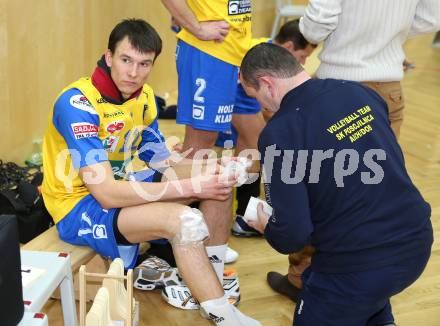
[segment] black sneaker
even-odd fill
[[[293,285],[288,281],[288,279],[287,275],[283,275],[279,273],[271,271],[267,275],[267,281],[270,287],[275,291],[290,298],[293,302],[297,303],[298,296],[301,290]]]
[[[248,225],[241,215],[236,215],[236,218],[231,230],[233,235],[235,236],[242,237],[251,237],[262,236],[262,234],[258,231]]]

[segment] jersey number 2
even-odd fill
[[[202,95],[201,97],[202,92],[206,89],[206,83],[205,79],[201,78],[197,78],[196,81],[196,86],[198,86],[198,87],[194,95],[194,102],[203,103],[204,103],[205,99]]]

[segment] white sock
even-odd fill
[[[225,244],[224,245],[212,246],[206,246],[206,251],[209,259],[214,268],[214,269],[221,284],[223,284],[223,280],[224,264],[227,247],[229,245]]]
[[[221,326],[262,326],[259,322],[247,316],[242,313],[234,306],[228,302],[226,296],[215,299],[210,300],[200,303],[202,309],[200,310],[203,316],[212,320],[216,325]]]

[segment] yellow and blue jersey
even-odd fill
[[[188,0],[187,3],[199,22],[217,20],[225,20],[230,26],[229,33],[223,42],[219,43],[214,41],[204,41],[199,39],[195,36],[185,29],[182,29],[177,36],[183,41],[200,50],[221,60],[236,66],[240,65],[243,57],[248,50],[251,39],[251,22],[252,18],[251,7],[251,0]]]
[[[44,178],[42,187],[42,191],[45,204],[49,212],[57,223],[72,210],[77,203],[89,193],[83,181],[77,173],[80,168],[106,161],[110,162],[115,178],[126,178],[126,167],[131,161],[136,152],[141,160],[146,162],[161,161],[169,156],[163,137],[158,128],[156,104],[154,94],[150,86],[144,85],[142,90],[138,96],[118,105],[108,102],[93,85],[90,78],[82,78],[65,88],[58,97],[49,116],[49,126],[45,133],[43,147]]]

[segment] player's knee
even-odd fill
[[[203,242],[209,235],[208,228],[204,220],[203,215],[198,209],[192,208],[187,208],[178,214],[177,218],[178,226],[174,228],[174,233],[171,238],[172,243],[178,245],[187,245],[199,243]]]

